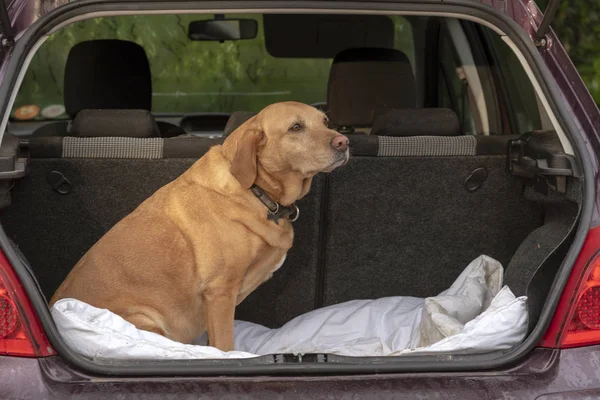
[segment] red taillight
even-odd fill
[[[600,287],[596,281],[593,285],[585,289],[578,302],[576,310],[576,316],[578,321],[577,325],[574,325],[571,330],[575,330],[579,331],[586,330],[600,330]]]
[[[0,355],[35,357],[46,356],[55,354],[45,335],[37,317],[25,292],[6,257],[0,251]]]
[[[0,338],[4,338],[12,336],[15,332],[18,326],[18,312],[16,306],[8,296],[8,292],[4,289],[0,289]]]
[[[562,348],[576,347],[600,344],[600,227],[596,227],[589,232],[581,252],[568,280],[560,300],[554,317],[544,337],[539,345],[543,347]]]

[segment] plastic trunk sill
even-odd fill
[[[363,374],[367,373],[477,371],[500,369],[515,363],[529,353],[538,343],[550,322],[567,279],[588,231],[593,209],[594,185],[592,174],[584,173],[582,207],[574,240],[555,279],[537,326],[524,342],[508,351],[471,355],[442,355],[383,357],[362,357],[358,358],[327,355],[327,362],[301,363],[276,363],[274,356],[265,356],[249,359],[153,361],[92,361],[72,351],[63,340],[52,319],[46,302],[29,270],[13,249],[4,231],[0,227],[0,245],[19,277],[54,348],[64,361],[75,368],[99,375],[128,376],[151,376],[270,375]],[[13,55],[9,62],[4,83],[0,88],[0,106],[6,110],[19,72],[29,51],[38,40],[56,26],[76,16],[92,12],[160,10],[245,9],[267,9],[278,11],[287,9],[338,10],[342,13],[347,10],[436,13],[450,13],[478,18],[498,27],[510,37],[521,51],[541,85],[554,114],[575,148],[582,171],[594,171],[582,137],[573,133],[578,131],[566,107],[560,100],[560,93],[553,83],[553,79],[531,40],[521,28],[507,16],[492,8],[469,0],[403,2],[285,1],[246,1],[156,2],[82,0],[69,3],[54,10],[31,26],[17,42]]]

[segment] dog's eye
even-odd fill
[[[303,127],[299,124],[297,123],[295,124],[288,130],[293,131],[295,131],[296,132],[301,130],[302,128]]]
[[[328,126],[329,122],[329,119],[326,117],[324,117],[323,122],[325,126]]]

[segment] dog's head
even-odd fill
[[[260,167],[271,174],[278,175],[293,173],[307,179],[320,172],[330,172],[336,168],[345,164],[349,158],[349,143],[348,138],[329,128],[326,115],[312,106],[295,102],[283,102],[270,105],[232,132],[225,142],[233,151],[231,172],[244,188],[249,188],[257,179]]]

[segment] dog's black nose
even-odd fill
[[[346,136],[342,135],[337,135],[337,136],[333,138],[331,142],[331,146],[335,149],[339,151],[344,152],[348,149],[349,144],[349,140]]]

